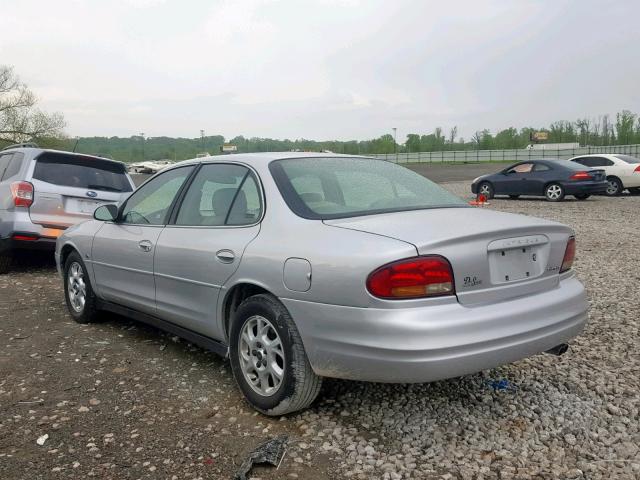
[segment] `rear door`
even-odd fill
[[[263,201],[256,173],[243,165],[217,163],[203,165],[194,177],[173,220],[162,232],[157,243],[155,259],[155,270],[157,316],[215,339],[223,339],[224,333],[216,317],[218,296],[221,288],[238,267],[246,247],[259,233]]]
[[[153,274],[156,243],[168,219],[172,207],[178,193],[193,170],[194,166],[186,166],[170,170],[153,178],[133,193],[123,206],[117,222],[105,222],[94,237],[92,252],[92,262],[95,278],[95,288],[99,295],[107,300],[147,313],[156,314],[155,285]]]
[[[72,155],[59,152],[45,152],[37,157],[30,180],[34,187],[34,200],[29,210],[31,221],[49,228],[64,229],[72,225],[91,218],[95,209],[104,203],[118,203],[132,191],[132,186],[126,173],[124,165],[118,162],[81,155]]]

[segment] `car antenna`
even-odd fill
[[[78,145],[79,141],[79,137],[76,137],[76,141],[73,148],[72,152],[75,153],[77,145]]]

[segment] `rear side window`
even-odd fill
[[[534,169],[535,172],[548,171],[552,169],[548,166],[547,165],[538,163],[539,164],[535,164]]]
[[[213,226],[234,225],[238,226],[253,224],[259,219],[261,212],[261,201],[256,181],[250,170],[243,166],[227,164],[205,164],[200,170],[195,177],[185,196],[176,219],[176,225],[191,226]]]
[[[3,154],[5,155],[0,155],[0,180],[2,180],[3,176],[4,173],[8,166],[10,161],[11,161],[13,154]]]
[[[24,154],[19,152],[13,155],[6,168],[3,175],[0,175],[0,179],[5,180],[12,179],[18,175],[22,166]]]
[[[98,159],[98,158],[75,155],[67,155],[60,153],[47,152],[40,155],[37,159],[33,175],[34,179],[60,186],[75,187],[90,190],[99,190],[117,192],[128,192],[132,190],[131,186],[126,176],[124,165],[116,162]]]
[[[629,164],[640,164],[640,159],[637,158],[629,155],[624,155],[620,154],[622,155],[616,155],[617,158]]]

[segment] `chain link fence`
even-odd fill
[[[469,163],[492,162],[515,162],[533,159],[550,158],[568,159],[576,156],[590,154],[626,154],[640,157],[640,144],[633,145],[587,146],[570,149],[522,149],[500,150],[478,150],[444,151],[386,154],[374,154],[369,156],[383,159],[397,163]]]

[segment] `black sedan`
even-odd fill
[[[572,195],[579,200],[584,200],[593,194],[601,194],[606,192],[607,184],[604,170],[585,168],[584,166],[563,160],[549,159],[542,160],[531,160],[517,163],[497,173],[484,175],[475,179],[472,184],[471,189],[474,194],[481,194],[488,198],[492,198],[496,195],[507,195],[513,198],[517,198],[521,195],[534,196],[544,196],[547,200],[556,202],[563,200],[566,195]]]

